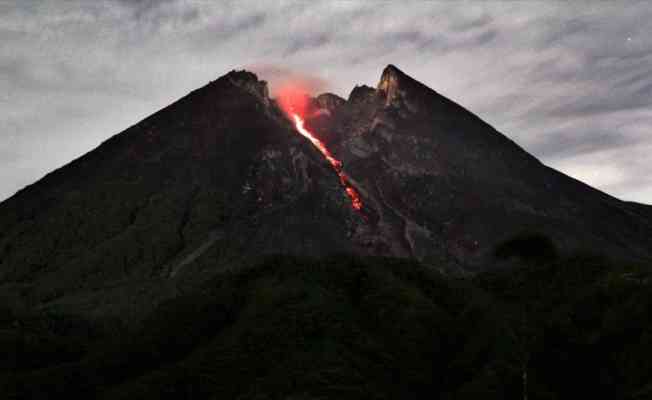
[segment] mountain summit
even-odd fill
[[[467,110],[405,74],[392,64],[384,69],[376,89],[364,86],[356,87],[347,101],[331,112],[329,118],[316,121],[313,128],[330,144],[336,157],[343,161],[344,169],[366,197],[372,217],[359,238],[378,254],[390,254],[438,264],[442,258],[464,270],[486,268],[498,245],[516,236],[533,234],[548,237],[561,252],[597,251],[620,258],[649,258],[651,242],[641,232],[650,232],[650,207],[620,201],[545,166],[513,142]]]
[[[413,259],[429,267],[454,273],[471,272],[495,267],[497,250],[506,242],[521,235],[543,237],[559,252],[598,251],[609,258],[648,259],[652,256],[652,214],[651,207],[620,201],[544,165],[470,112],[390,65],[385,68],[377,87],[357,86],[346,101],[332,93],[310,98],[304,125],[340,164],[336,167],[297,128],[277,99],[270,99],[266,83],[249,71],[232,71],[106,141],[96,149],[24,189],[0,205],[0,289],[13,295],[28,296],[33,302],[58,304],[76,298],[75,306],[85,313],[122,312],[133,302],[149,306],[176,293],[178,282],[199,283],[224,270],[244,265],[270,253],[317,257],[335,254],[386,256]],[[351,204],[349,189],[357,191],[362,205],[358,211]]]

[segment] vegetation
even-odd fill
[[[649,269],[638,266],[614,266],[606,260],[584,256],[553,258],[464,279],[446,277],[413,262],[382,258],[333,257],[319,260],[277,256],[235,272],[226,272],[203,286],[163,303],[138,327],[102,320],[87,321],[50,310],[46,313],[18,307],[0,309],[0,352],[9,356],[0,358],[0,388],[7,398],[28,399],[49,398],[164,399],[195,398],[336,398],[551,399],[590,398],[643,399],[652,396],[652,293]]]

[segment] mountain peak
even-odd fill
[[[315,98],[315,101],[320,108],[326,109],[332,112],[333,110],[342,105],[347,101],[332,93],[328,93],[323,93],[319,95]]]
[[[380,81],[377,86],[378,90],[385,94],[386,98],[386,104],[389,104],[397,97],[403,83],[408,77],[394,65],[390,64],[383,69]]]
[[[223,76],[235,85],[242,88],[262,100],[265,104],[269,104],[269,91],[267,82],[263,80],[259,80],[257,75],[255,73],[245,70],[233,70]]]
[[[401,76],[405,76],[405,72],[404,74],[399,68],[392,64],[388,64],[383,70],[382,74],[381,75],[381,83],[385,80],[391,78],[397,78]]]
[[[351,92],[348,98],[348,102],[353,104],[363,102],[376,95],[376,90],[373,88],[366,85],[356,85]]]

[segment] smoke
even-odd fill
[[[308,95],[315,95],[327,91],[330,86],[327,81],[320,77],[307,73],[294,70],[284,67],[263,64],[246,66],[245,69],[249,70],[257,74],[260,79],[267,80],[271,96],[276,97],[289,87],[295,88],[303,92]]]
[[[279,106],[294,123],[296,130],[313,144],[330,164],[340,178],[340,182],[351,202],[352,208],[366,218],[362,212],[363,204],[361,197],[351,183],[349,178],[343,170],[343,165],[341,161],[335,158],[326,145],[305,126],[305,122],[310,106],[310,97],[325,91],[328,85],[325,80],[315,76],[291,70],[287,68],[267,65],[253,65],[245,68],[256,73],[260,79],[268,81],[271,96],[276,98]]]

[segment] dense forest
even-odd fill
[[[231,271],[159,305],[145,320],[134,324],[119,320],[81,318],[56,309],[30,308],[15,301],[4,301],[0,314],[0,384],[4,399],[86,398],[125,399],[236,398],[240,399],[311,398],[575,399],[580,398],[641,399],[652,398],[652,297],[650,268],[585,255],[559,256],[544,238],[517,238],[496,249],[496,260],[504,265],[501,269],[465,277],[446,276],[432,268],[407,260],[344,256],[315,259],[274,256]]]

